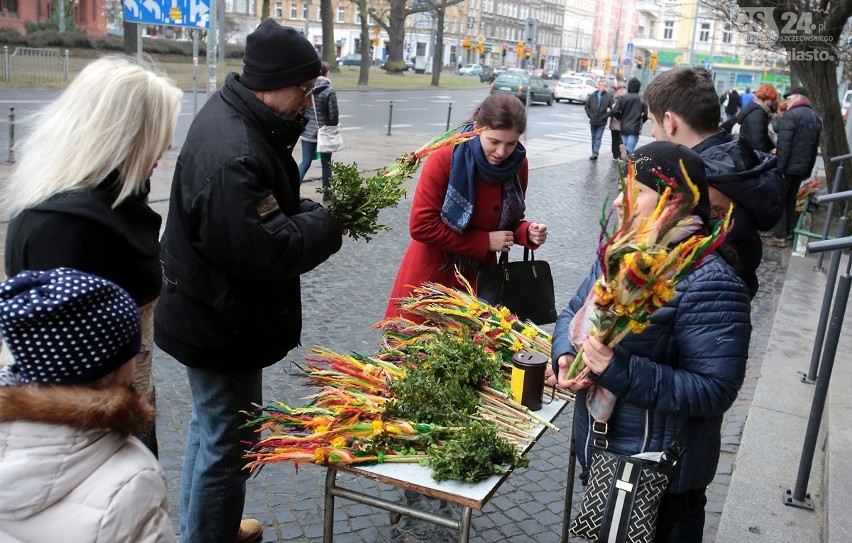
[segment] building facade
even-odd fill
[[[0,27],[14,28],[22,34],[26,34],[26,24],[46,23],[55,19],[59,9],[58,0],[0,0]],[[104,7],[105,0],[75,0],[66,4],[69,18],[73,22],[73,26],[91,36],[104,36],[107,32],[107,19]]]

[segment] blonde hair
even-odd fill
[[[117,206],[128,197],[141,192],[151,168],[164,150],[168,148],[178,116],[183,93],[171,80],[155,72],[150,60],[140,61],[130,57],[108,56],[90,63],[56,100],[31,118],[32,128],[19,146],[19,161],[6,186],[3,202],[11,217],[48,199],[58,193],[92,188],[100,183],[115,169],[119,172],[120,190],[112,207]]]

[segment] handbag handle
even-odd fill
[[[665,450],[661,452],[660,463],[674,466],[682,455],[685,450],[686,446],[693,436],[699,425],[699,419],[695,417],[690,417],[684,426]],[[593,434],[592,439],[593,446],[604,450],[608,449],[608,440],[605,438],[608,431],[608,423],[604,421],[593,420],[591,429]]]
[[[498,260],[498,264],[503,270],[506,281],[510,280],[508,268],[508,257],[509,251],[499,251],[500,255]],[[535,262],[534,251],[531,251],[528,247],[524,247],[524,256],[523,261]],[[538,272],[535,266],[531,266],[531,271],[534,278],[538,279]]]

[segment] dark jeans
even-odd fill
[[[612,139],[611,149],[613,158],[616,159],[620,158],[621,156],[620,146],[622,142],[620,132],[620,130],[610,130]]]
[[[312,163],[316,154],[317,148],[317,142],[313,142],[302,139],[302,160],[299,165],[300,183],[304,181],[305,175]],[[320,159],[322,170],[322,187],[328,187],[331,174],[331,169],[330,165],[332,153],[320,153]]]
[[[675,494],[666,494],[661,503],[658,515],[655,543],[701,543],[703,538],[703,532],[705,521],[705,510],[706,501],[705,489]]]
[[[793,233],[798,217],[795,209],[798,191],[801,183],[805,178],[805,176],[786,175],[784,181],[786,188],[786,193],[784,203],[784,209],[778,222],[772,230],[773,236],[780,239],[785,239]]]
[[[591,126],[592,146],[592,154],[594,157],[598,157],[605,126],[603,125],[599,126]]]

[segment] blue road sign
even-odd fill
[[[630,41],[627,45],[626,54],[626,59],[632,59],[633,57],[634,48],[634,44]]]
[[[210,0],[123,0],[125,21],[135,23],[198,28],[210,28]]]

